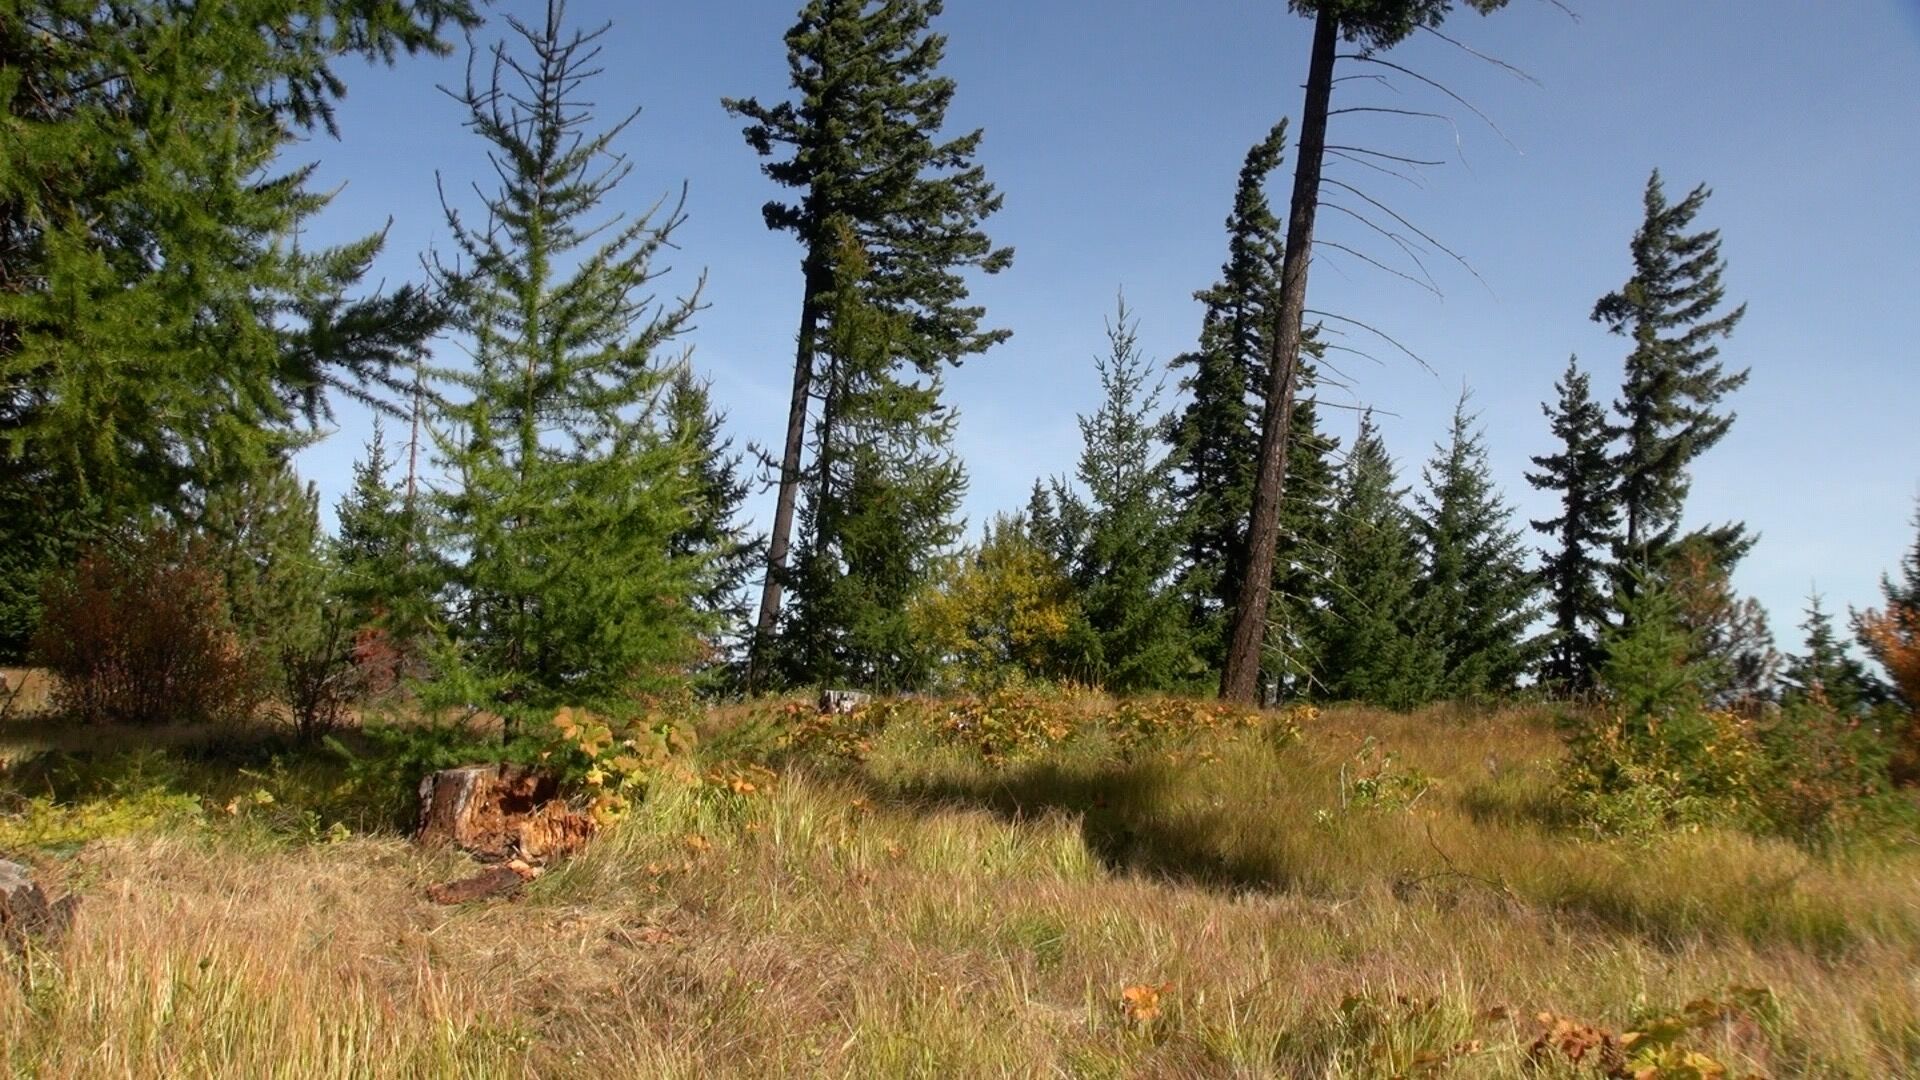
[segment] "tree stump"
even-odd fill
[[[574,810],[557,797],[559,785],[553,776],[520,766],[501,764],[443,770],[428,777],[420,785],[421,811],[415,839],[422,844],[449,844],[489,864],[518,859],[532,866],[544,865],[579,851],[598,830],[592,817]]]
[[[818,709],[822,715],[849,715],[871,702],[871,695],[863,692],[844,690],[823,690],[819,696]]]
[[[419,791],[421,808],[415,839],[422,844],[450,844],[487,862],[502,862],[517,855],[520,825],[542,806],[558,797],[558,783],[553,777],[522,766],[499,764],[461,767],[434,773],[422,781]]]
[[[50,904],[44,892],[26,867],[0,859],[0,945],[14,951],[23,951],[30,941],[57,942],[67,930],[79,897],[70,895],[55,903]]]

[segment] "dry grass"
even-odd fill
[[[666,783],[619,832],[515,901],[449,911],[422,900],[424,885],[454,875],[458,863],[379,836],[295,846],[222,824],[94,841],[67,858],[39,857],[49,877],[86,898],[72,939],[0,980],[0,1060],[20,1076],[365,1076],[1599,1076],[1558,1062],[1527,1066],[1541,1010],[1615,1027],[1736,985],[1769,987],[1778,1006],[1746,1022],[1711,1025],[1689,1043],[1734,1068],[1770,1076],[1895,1076],[1920,1074],[1920,854],[1815,859],[1788,845],[1704,832],[1641,846],[1576,837],[1554,823],[1546,784],[1558,743],[1539,717],[1522,712],[1399,717],[1355,710],[1328,713],[1287,750],[1248,740],[1127,760],[1088,744],[1001,768],[910,729],[883,734],[862,766],[796,763],[751,794],[708,783]],[[1386,775],[1412,777],[1369,806],[1361,784],[1380,756],[1360,753],[1368,737],[1400,756]],[[1121,1003],[1127,986],[1167,984],[1158,1018],[1130,1020]]]

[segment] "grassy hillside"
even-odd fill
[[[919,702],[832,722],[774,704],[711,715],[699,760],[671,771],[617,831],[513,900],[444,909],[424,900],[424,887],[463,872],[460,857],[412,849],[395,826],[405,795],[371,790],[333,756],[275,745],[216,752],[188,732],[153,749],[88,752],[114,741],[14,724],[0,731],[0,853],[28,857],[58,889],[84,895],[79,922],[65,946],[14,962],[0,981],[0,1059],[15,1075],[482,1076],[1601,1076],[1659,1064],[1663,1075],[1872,1076],[1920,1074],[1920,858],[1910,845],[1824,852],[1708,830],[1637,842],[1584,836],[1561,818],[1551,787],[1560,741],[1546,712],[1450,710],[1403,716],[1356,710],[1238,718],[1190,703],[1084,701],[980,710]]]

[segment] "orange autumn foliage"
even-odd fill
[[[1909,785],[1920,784],[1920,610],[1910,606],[1892,605],[1885,611],[1868,611],[1859,618],[1860,633],[1869,650],[1885,669],[1900,699],[1910,709],[1909,721],[1892,764],[1895,781]]]

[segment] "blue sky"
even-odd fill
[[[1920,200],[1920,3],[1915,0],[1570,0],[1577,22],[1545,0],[1517,0],[1494,17],[1455,16],[1448,34],[1537,76],[1537,86],[1424,35],[1390,58],[1448,85],[1488,114],[1500,132],[1418,84],[1343,83],[1340,100],[1455,113],[1456,124],[1374,115],[1335,118],[1334,139],[1449,162],[1424,172],[1422,188],[1342,165],[1329,172],[1361,185],[1466,258],[1486,284],[1456,265],[1429,259],[1442,298],[1331,251],[1314,266],[1309,305],[1373,323],[1424,357],[1432,373],[1382,347],[1380,365],[1347,358],[1354,389],[1333,399],[1376,408],[1405,480],[1414,483],[1463,385],[1472,387],[1498,479],[1525,516],[1551,510],[1522,480],[1528,457],[1551,447],[1540,405],[1571,352],[1611,391],[1625,346],[1587,319],[1595,298],[1623,282],[1647,172],[1660,167],[1674,196],[1703,180],[1716,191],[1699,223],[1723,230],[1730,296],[1751,306],[1724,357],[1752,370],[1731,435],[1696,466],[1691,521],[1746,520],[1763,537],[1736,580],[1769,608],[1782,646],[1797,647],[1802,598],[1817,585],[1833,611],[1878,601],[1877,580],[1914,541],[1910,521],[1920,489]],[[1162,361],[1191,347],[1201,316],[1191,293],[1213,281],[1224,255],[1223,223],[1244,152],[1281,116],[1297,116],[1310,27],[1277,0],[1109,0],[948,0],[949,72],[960,86],[950,124],[987,129],[980,157],[1007,200],[988,231],[1018,252],[1010,272],[977,282],[975,296],[1013,340],[952,374],[948,397],[961,411],[958,445],[970,471],[969,522],[1022,504],[1036,475],[1070,472],[1079,447],[1074,415],[1095,405],[1094,358],[1120,289],[1138,318],[1143,350]],[[704,270],[708,307],[688,342],[739,440],[777,441],[784,418],[800,283],[793,239],[765,231],[758,208],[775,194],[718,99],[785,94],[784,34],[797,0],[647,4],[573,0],[573,22],[613,22],[593,96],[606,117],[643,107],[621,144],[636,166],[618,201],[632,211],[687,183],[689,216],[669,288],[688,288]],[[340,141],[314,140],[321,184],[342,189],[309,240],[344,239],[392,222],[379,273],[389,284],[417,278],[420,253],[448,244],[434,174],[453,190],[490,176],[457,104],[433,88],[460,80],[465,50],[449,58],[349,70]],[[342,408],[336,432],[300,459],[331,510],[370,427],[367,416]],[[1362,226],[1323,215],[1327,238],[1380,251]],[[507,0],[475,41],[496,40],[503,12],[536,18],[535,3]],[[1331,410],[1332,432],[1351,437],[1352,412]]]

